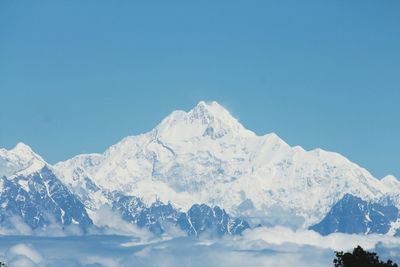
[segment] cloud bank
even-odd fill
[[[146,242],[142,239],[133,236],[107,235],[71,236],[50,237],[40,236],[2,236],[0,240],[0,256],[11,267],[29,267],[33,266],[58,267],[120,267],[143,266],[147,267],[158,266],[200,266],[216,266],[221,267],[230,266],[278,266],[282,267],[297,266],[317,267],[326,266],[331,266],[335,250],[350,250],[358,245],[370,250],[376,250],[383,259],[391,258],[395,261],[400,262],[399,254],[400,238],[378,235],[362,236],[358,235],[334,234],[327,236],[322,236],[312,231],[304,230],[295,231],[289,228],[281,227],[272,228],[258,228],[247,231],[241,236],[219,238],[221,239],[211,238],[207,235],[198,239],[184,237],[151,239]]]

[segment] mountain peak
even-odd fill
[[[221,105],[215,101],[210,102],[200,101],[192,110],[187,113],[193,120],[200,120],[204,124],[209,124],[218,120],[225,122],[229,126],[234,126],[232,125],[238,126],[239,123],[237,119],[232,116],[228,110]],[[243,126],[239,124],[239,127],[243,128]]]
[[[13,153],[17,153],[19,154],[21,153],[28,154],[26,153],[30,154],[34,154],[34,153],[30,146],[29,146],[24,143],[20,142],[15,145],[15,146],[11,151],[15,152]]]
[[[387,186],[392,189],[398,189],[400,185],[400,181],[394,176],[392,175],[388,175],[381,179],[381,182]]]
[[[35,153],[31,147],[22,142],[20,142],[16,144],[15,147],[8,151],[11,153],[17,156],[26,160],[37,160],[43,162],[45,162],[42,157]]]
[[[0,149],[0,176],[4,176],[19,175],[28,174],[36,171],[42,168],[48,164],[27,145],[21,142],[13,148],[9,150],[4,149]]]
[[[395,176],[391,175],[388,175],[383,178],[381,179],[383,180],[398,181],[398,180]]]
[[[225,115],[230,114],[227,110],[226,108],[225,108],[217,102],[215,101],[208,102],[204,101],[201,101],[191,110],[195,113],[206,113],[215,115],[219,115],[223,114]]]
[[[183,111],[174,111],[161,122],[156,128],[156,130],[159,136],[167,137],[175,139],[178,137],[182,138],[183,140],[187,140],[193,137],[209,136],[213,139],[217,139],[229,134],[244,136],[255,136],[254,133],[244,128],[237,119],[233,117],[227,109],[215,101],[210,102],[200,101],[194,108],[187,112]]]

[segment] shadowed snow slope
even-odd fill
[[[399,212],[395,206],[391,205],[382,205],[378,203],[373,203],[364,201],[361,199],[348,194],[346,194],[339,202],[335,204],[325,218],[319,223],[311,227],[311,229],[318,232],[323,235],[326,235],[337,232],[353,234],[364,234],[375,233],[386,234],[391,228],[394,223],[398,220]]]
[[[43,229],[52,224],[59,224],[63,226],[75,225],[84,231],[92,225],[92,221],[88,215],[84,205],[81,202],[53,173],[48,167],[43,167],[42,169],[26,176],[21,175],[9,177],[0,177],[1,188],[0,193],[0,223],[2,227],[6,227],[11,229],[15,228],[16,218],[20,219],[33,230],[38,228]]]
[[[6,227],[12,229],[16,229],[19,224],[30,226],[28,230],[43,229],[53,224],[58,224],[64,227],[65,226],[73,225],[85,230],[93,224],[87,213],[85,207],[74,193],[56,177],[49,165],[28,146],[22,143],[18,143],[12,150],[0,149],[0,223],[2,227]]]
[[[151,131],[141,135],[127,137],[100,154],[80,155],[54,166],[54,171],[66,184],[84,200],[86,206],[95,211],[100,205],[108,202],[103,192],[117,191],[127,195],[139,197],[149,205],[157,200],[170,203],[186,212],[195,202],[223,208],[230,214],[261,222],[274,223],[294,222],[293,217],[300,218],[296,222],[297,226],[308,226],[321,220],[333,205],[348,193],[367,201],[372,200],[376,201],[393,192],[392,188],[397,179],[387,178],[382,182],[375,178],[367,171],[339,154],[318,149],[306,151],[300,147],[291,147],[273,133],[260,136],[246,129],[224,108],[215,102],[207,103],[201,102],[190,111],[174,111]],[[287,219],[283,214],[290,214]]]

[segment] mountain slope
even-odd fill
[[[204,204],[199,205],[195,204],[185,213],[181,213],[178,219],[177,223],[181,229],[185,231],[190,235],[197,236],[207,231],[211,231],[213,234],[220,235],[228,234],[235,235],[241,234],[245,230],[250,228],[249,224],[244,220],[237,218],[233,219],[222,209],[217,206],[212,208]]]
[[[17,216],[32,229],[43,228],[52,224],[58,224],[63,226],[76,225],[85,230],[93,224],[88,215],[84,206],[79,200],[66,186],[61,183],[47,167],[43,167],[42,169],[26,176],[13,176],[10,178],[2,177],[0,181],[1,185],[0,200],[1,211],[0,212],[0,221],[3,226],[6,225],[12,227],[13,221],[9,221],[15,216]]]
[[[321,220],[335,203],[348,193],[366,200],[377,200],[392,193],[390,184],[378,181],[367,171],[339,154],[318,149],[306,151],[300,147],[291,147],[275,134],[259,136],[246,129],[221,106],[215,102],[209,103],[201,102],[189,112],[179,111],[173,112],[151,131],[141,135],[127,137],[100,154],[80,155],[54,166],[55,172],[69,188],[82,197],[87,195],[86,206],[95,211],[100,205],[110,202],[104,196],[104,192],[120,191],[123,195],[140,197],[149,206],[157,200],[172,204],[183,211],[188,211],[195,203],[204,203],[211,207],[218,206],[237,217],[245,217],[253,222],[278,223],[293,223],[293,216],[304,219],[297,221],[298,226],[309,226]]]
[[[40,156],[33,152],[30,147],[22,143],[18,143],[13,149],[9,150],[4,149],[0,147],[0,177],[6,176],[7,177],[14,175],[25,175],[30,174],[43,168],[47,164]]]
[[[88,214],[86,209],[94,214],[96,205],[110,204],[114,210],[120,213],[125,220],[141,227],[145,227],[155,234],[162,234],[169,225],[177,226],[189,235],[197,235],[204,231],[216,228],[220,229],[219,234],[239,234],[250,226],[245,221],[238,219],[231,219],[226,212],[218,208],[207,208],[214,211],[220,211],[217,216],[215,212],[198,214],[195,219],[205,223],[200,223],[194,228],[185,227],[184,218],[189,218],[170,204],[164,204],[158,200],[147,207],[139,198],[132,196],[127,196],[117,192],[112,192],[102,189],[86,176],[82,175],[84,171],[78,169],[74,172],[80,174],[81,180],[72,177],[76,187],[70,187],[75,193],[60,181],[53,171],[53,167],[48,164],[27,145],[20,143],[12,150],[0,149],[1,174],[0,181],[0,226],[9,229],[15,229],[14,224],[21,222],[25,223],[32,230],[57,229],[71,225],[76,225],[85,231],[94,224]],[[100,220],[108,220],[102,216]],[[222,221],[218,216],[222,216]]]
[[[50,167],[40,156],[33,152],[31,148],[23,143],[19,143],[12,150],[0,149],[0,224],[9,228],[13,228],[15,223],[15,218],[20,219],[32,229],[45,229],[48,225],[57,224],[63,226],[75,225],[85,230],[93,224],[87,213],[85,207],[76,195],[55,176]]]
[[[394,205],[382,205],[378,203],[369,203],[357,197],[347,194],[339,202],[335,204],[324,219],[319,223],[309,228],[323,235],[326,235],[337,232],[353,234],[368,234],[373,233],[386,234],[390,229],[392,224],[398,219],[399,211]]]
[[[231,218],[224,210],[217,207],[212,208],[204,204],[200,205],[196,204],[191,207],[188,212],[182,212],[176,209],[169,203],[167,204],[157,201],[148,207],[144,204],[140,198],[124,196],[116,193],[113,198],[113,209],[121,213],[123,219],[139,226],[148,228],[152,232],[156,234],[163,234],[169,227],[174,226],[185,232],[190,236],[197,236],[207,231],[219,235],[235,235],[240,234],[245,230],[250,228],[249,224],[245,221],[238,218]]]

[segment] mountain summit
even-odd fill
[[[273,133],[260,136],[246,129],[223,107],[216,102],[201,102],[189,111],[174,111],[149,132],[139,135],[126,137],[100,154],[82,154],[52,166],[47,163],[28,146],[20,142],[11,150],[0,149],[0,206],[4,209],[0,213],[0,222],[13,224],[8,219],[12,215],[21,216],[25,222],[33,228],[46,227],[50,222],[43,214],[51,214],[57,222],[65,226],[76,225],[83,229],[94,225],[101,225],[101,207],[108,204],[115,212],[120,212],[125,220],[161,233],[165,230],[164,223],[169,222],[193,235],[215,227],[222,233],[239,233],[249,227],[249,223],[255,225],[287,225],[295,228],[312,226],[323,234],[338,231],[357,233],[396,233],[400,205],[399,182],[394,176],[388,176],[381,180],[376,179],[366,170],[339,154],[318,149],[307,151],[298,146],[292,147]],[[346,218],[354,212],[352,207],[358,207],[357,215],[360,219],[354,228],[343,228],[341,224],[349,222]]]
[[[47,163],[27,145],[23,143],[18,143],[13,149],[9,150],[4,149],[0,149],[0,177],[5,176],[18,175],[22,175],[29,174],[38,170],[44,167]]]
[[[377,200],[391,192],[390,183],[383,183],[374,177],[367,171],[339,154],[318,149],[307,151],[298,146],[292,148],[274,133],[258,136],[245,128],[223,107],[216,102],[202,102],[189,111],[174,111],[150,132],[136,136],[128,136],[101,154],[80,155],[54,166],[55,172],[71,189],[85,199],[87,206],[94,210],[107,200],[101,192],[119,192],[125,195],[139,197],[149,205],[159,200],[165,203],[170,203],[185,212],[194,204],[199,203],[225,208],[230,214],[268,223],[293,224],[297,226],[308,226],[319,221],[328,213],[329,209],[347,193],[366,200]]]
[[[188,112],[182,111],[177,111],[173,112],[162,121],[155,129],[157,135],[171,141],[179,139],[182,140],[189,140],[193,138],[208,137],[213,139],[217,139],[229,135],[232,137],[238,136],[249,137],[255,136],[255,134],[242,126],[237,119],[232,116],[227,110],[215,101],[207,103],[201,100],[193,109]]]

